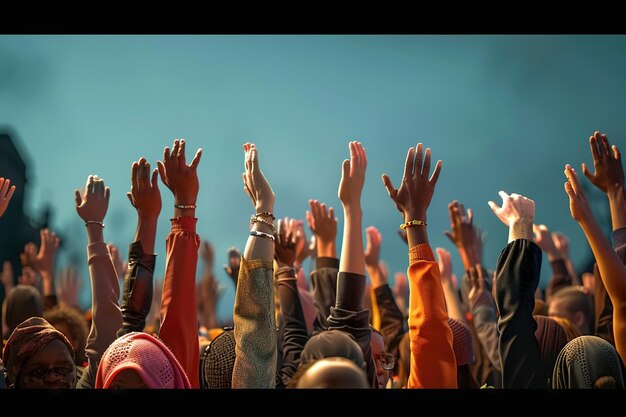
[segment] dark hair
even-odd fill
[[[69,330],[70,334],[64,335],[72,342],[76,342],[75,353],[75,363],[78,365],[82,365],[86,360],[85,349],[88,333],[87,323],[82,314],[74,308],[61,306],[57,306],[44,312],[43,316],[50,324],[56,327],[57,324],[64,324]]]

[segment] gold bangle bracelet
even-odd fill
[[[416,226],[422,226],[426,227],[427,226],[426,222],[419,220],[412,220],[400,225],[400,228],[403,230],[407,228],[407,227]]]

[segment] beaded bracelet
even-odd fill
[[[408,227],[415,226],[422,226],[426,227],[427,226],[426,222],[419,220],[412,220],[400,225],[400,228],[403,230]]]
[[[267,233],[261,232],[255,230],[251,230],[250,233],[251,236],[257,237],[261,237],[269,239],[273,241],[275,241],[275,237],[272,235]]]
[[[258,217],[258,215],[252,215],[250,219],[250,223],[251,225],[256,222],[265,224],[266,225],[272,228],[272,231],[275,232],[275,227],[273,223],[273,222],[268,221]]]
[[[180,209],[195,209],[196,207],[196,205],[195,204],[189,205],[175,204],[174,207]]]
[[[257,212],[256,216],[264,216],[269,217],[273,220],[276,220],[274,216],[271,212],[267,211],[266,212],[258,213]]]

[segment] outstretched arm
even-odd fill
[[[541,250],[533,241],[533,227],[535,207],[534,201],[515,193],[510,195],[503,191],[498,192],[503,200],[502,208],[492,201],[488,202],[492,210],[503,223],[509,227],[509,243],[501,253],[497,263],[495,287],[497,305],[500,315],[498,326],[500,335],[499,347],[502,371],[502,384],[504,388],[547,388],[547,378],[545,366],[541,359],[539,346],[534,334],[537,326],[532,314],[534,306],[534,295],[539,282],[541,265]]]
[[[109,188],[105,186],[103,180],[95,176],[89,176],[83,195],[76,189],[75,194],[76,209],[78,214],[85,223],[87,231],[88,243],[87,252],[92,291],[92,323],[85,351],[88,362],[88,367],[78,383],[78,387],[89,388],[94,386],[96,372],[102,355],[108,347],[116,338],[116,333],[122,322],[122,316],[118,305],[119,293],[119,281],[107,247],[104,238],[104,220],[108,207],[110,192]]]
[[[317,200],[309,200],[310,210],[306,212],[306,218],[310,228],[313,232],[317,243],[317,256],[314,269],[311,273],[311,280],[312,292],[317,313],[314,323],[314,331],[326,330],[328,326],[327,320],[330,314],[330,309],[335,303],[336,298],[337,276],[339,269],[339,262],[336,251],[337,220],[333,206],[327,209],[326,204],[321,203]]]
[[[118,332],[118,337],[134,331],[139,332],[144,330],[151,305],[153,289],[153,275],[156,259],[154,252],[158,217],[162,206],[160,192],[158,186],[158,170],[154,169],[151,176],[150,164],[143,157],[131,165],[131,190],[127,195],[131,204],[137,210],[138,222],[134,242],[130,244],[128,266],[124,279],[123,297],[121,307],[123,322],[122,328]]]
[[[409,388],[457,388],[457,375],[456,360],[453,349],[453,336],[449,326],[439,268],[429,244],[426,225],[427,221],[427,213],[441,169],[442,162],[438,161],[430,179],[431,153],[429,148],[422,154],[423,147],[421,143],[414,148],[410,148],[407,155],[402,183],[398,190],[394,187],[389,176],[385,174],[382,178],[389,195],[399,211],[403,214],[409,247],[410,312],[409,321],[409,328],[411,352],[411,366],[408,384]]]
[[[174,195],[174,216],[171,220],[172,228],[166,240],[166,271],[162,295],[160,337],[171,350],[184,369],[193,388],[199,388],[199,346],[197,332],[197,307],[195,280],[200,239],[196,231],[195,207],[199,188],[197,169],[202,153],[201,148],[197,151],[191,163],[186,164],[185,140],[174,140],[172,151],[166,146],[162,160],[157,162],[159,172],[161,179]]]
[[[247,241],[241,261],[234,306],[234,332],[236,357],[233,370],[232,381],[232,388],[274,388],[276,380],[277,351],[273,280],[274,235],[273,216],[275,194],[260,169],[258,150],[254,144],[246,143],[244,149],[245,171],[243,175],[244,188],[251,200],[256,213],[251,220],[251,231]]]
[[[626,268],[604,235],[591,210],[585,192],[578,179],[576,172],[570,165],[566,165],[565,174],[568,180],[565,184],[565,190],[569,197],[570,203],[570,211],[573,218],[578,222],[586,236],[596,260],[602,281],[613,304],[613,325],[616,349],[622,358],[626,358]]]
[[[44,310],[48,310],[57,304],[57,299],[54,284],[54,263],[56,252],[60,244],[60,240],[55,233],[46,228],[40,230],[40,237],[41,243],[39,251],[34,243],[31,242],[25,245],[24,253],[28,265],[32,267],[42,278],[42,293],[44,297]]]
[[[449,317],[467,324],[467,320],[457,291],[455,291],[452,281],[452,265],[451,254],[443,248],[438,247],[436,250],[443,289],[448,313]]]
[[[308,337],[304,314],[300,300],[295,269],[294,265],[297,261],[297,226],[294,220],[287,217],[278,221],[275,246],[275,260],[277,268],[274,275],[279,295],[281,313],[284,324],[282,347],[282,363],[277,376],[277,386],[286,387],[300,364],[300,356]]]

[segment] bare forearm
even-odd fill
[[[461,303],[452,286],[448,283],[442,285],[443,287],[447,310],[449,317],[455,319],[464,323],[466,323],[465,313],[461,305]]]
[[[603,234],[602,230],[595,219],[591,219],[590,221],[580,224],[586,236],[598,265],[599,270],[608,293],[612,300],[616,304],[626,304],[626,269],[613,249],[609,242]]]
[[[387,284],[384,279],[381,271],[378,265],[374,266],[367,265],[367,272],[370,278],[372,288],[375,289]]]
[[[244,251],[244,258],[248,260],[259,260],[257,259],[272,261],[274,256],[274,241],[268,238],[263,237],[249,236]],[[270,226],[259,222],[255,222],[252,227],[253,230],[273,235],[273,231]]]
[[[157,218],[142,218],[140,215],[138,222],[137,228],[135,236],[135,241],[140,241],[145,254],[154,254],[155,241],[156,237],[157,225]]]
[[[618,229],[626,226],[626,191],[621,186],[616,189],[608,192],[607,195],[609,202],[612,224],[612,230],[614,231]]]
[[[55,295],[55,289],[54,284],[53,275],[51,271],[41,271],[42,283],[43,294],[44,296]]]
[[[317,242],[317,257],[324,257],[335,258],[337,257],[336,250],[336,242],[333,240],[329,241],[322,239],[318,236],[316,236]]]
[[[362,211],[360,206],[358,207],[344,207],[344,228],[339,271],[365,275],[365,260],[363,248],[362,229]]]

